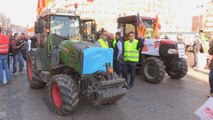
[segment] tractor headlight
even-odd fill
[[[168,54],[176,54],[177,52],[177,50],[175,49],[169,49],[168,52]]]

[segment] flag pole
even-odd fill
[[[83,0],[82,1],[82,11],[81,14],[82,12],[81,16],[83,16]]]

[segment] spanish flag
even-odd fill
[[[50,0],[38,0],[37,10],[37,14],[40,15],[43,11],[45,7],[49,4]]]
[[[154,38],[157,39],[159,38],[159,32],[158,32],[160,24],[159,26],[158,14],[157,16],[156,14],[156,17],[154,29]]]

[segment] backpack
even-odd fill
[[[12,55],[13,51],[14,51],[12,45],[12,41],[16,39],[12,38],[10,38],[9,51],[9,55]]]
[[[10,42],[9,47],[9,54],[13,52],[12,44]]]

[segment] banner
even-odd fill
[[[213,120],[213,97],[211,97],[197,110],[196,110],[194,114],[201,120]]]

